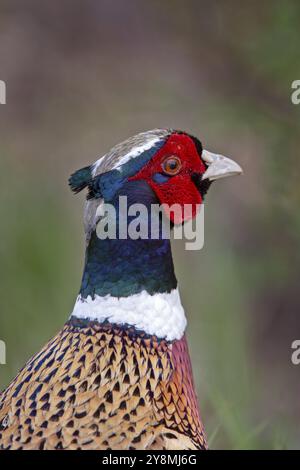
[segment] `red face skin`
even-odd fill
[[[173,223],[178,224],[195,217],[200,204],[202,203],[202,198],[200,193],[192,179],[192,174],[196,173],[200,175],[206,171],[206,167],[197,151],[196,147],[191,137],[185,134],[173,133],[161,149],[156,154],[135,176],[130,178],[130,180],[145,180],[156,194],[161,204],[165,204],[165,211],[167,215]],[[158,173],[164,175],[162,164],[170,156],[175,156],[179,158],[181,162],[181,167],[179,173],[173,176],[169,176],[167,182],[158,183],[152,178]],[[172,212],[167,209],[174,204],[179,204],[181,207],[181,211]],[[184,212],[184,205],[189,203],[190,209]]]

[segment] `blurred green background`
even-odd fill
[[[0,388],[5,387],[28,358],[57,332],[69,315],[79,288],[83,263],[84,245],[82,222],[83,196],[73,197],[66,182],[70,173],[101,156],[113,145],[135,133],[156,127],[172,127],[190,131],[201,139],[205,147],[235,158],[244,167],[244,176],[220,182],[213,186],[206,199],[205,246],[201,252],[185,252],[182,242],[175,242],[176,268],[189,321],[188,333],[201,410],[211,448],[241,449],[256,448],[300,448],[300,367],[291,364],[291,342],[300,337],[299,271],[300,265],[300,189],[299,182],[300,106],[291,104],[291,83],[300,77],[300,1],[173,0],[85,1],[74,0],[28,1],[0,0],[0,78],[7,83],[7,105],[0,105],[0,210],[1,232],[0,257],[0,338],[7,344],[7,365],[0,366]]]

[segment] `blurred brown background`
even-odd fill
[[[0,258],[0,338],[7,344],[7,366],[0,366],[0,388],[4,388],[28,358],[42,346],[62,325],[71,311],[80,283],[84,248],[82,222],[83,196],[73,197],[66,184],[69,174],[105,153],[112,145],[137,132],[157,127],[172,127],[190,131],[201,139],[205,147],[235,158],[244,167],[244,176],[218,183],[211,188],[206,201],[205,248],[199,252],[184,251],[182,242],[175,245],[176,265],[182,296],[189,318],[189,336],[200,405],[211,448],[299,448],[300,387],[300,368],[291,364],[291,342],[300,338],[299,293],[300,243],[299,130],[300,107],[291,103],[291,82],[300,78],[300,4],[298,0],[223,1],[93,0],[0,1],[0,79],[7,83],[7,105],[0,105],[0,209],[1,231]]]

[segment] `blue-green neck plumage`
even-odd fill
[[[94,229],[86,251],[85,264],[80,293],[83,298],[97,295],[101,296],[110,295],[118,297],[126,297],[146,290],[149,294],[168,292],[177,287],[177,281],[175,276],[171,250],[170,241],[162,236],[163,226],[166,222],[162,217],[158,239],[100,239]],[[151,204],[158,204],[157,199],[150,187],[144,182],[126,182],[111,201],[115,208],[118,215],[119,203],[119,196],[127,196],[127,202],[128,206],[134,203],[142,203],[149,209],[148,214],[150,213]],[[150,214],[146,222],[150,225]],[[119,228],[120,220],[116,219]]]

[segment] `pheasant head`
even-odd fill
[[[108,153],[93,164],[78,171],[70,177],[70,187],[76,192],[88,188],[84,219],[87,243],[85,265],[80,292],[72,315],[85,321],[95,321],[133,327],[138,331],[171,341],[182,337],[186,326],[186,321],[177,288],[177,281],[175,276],[169,239],[163,238],[161,229],[168,219],[173,224],[181,224],[194,217],[212,181],[242,172],[240,166],[231,159],[203,150],[201,141],[185,132],[165,129],[157,129],[139,134],[114,147]],[[131,221],[129,214],[131,205],[142,204],[148,209],[157,204],[163,205],[164,211],[158,236],[133,239],[121,233],[120,227],[124,214],[118,209],[116,218],[117,234],[113,239],[99,239],[97,232],[97,226],[103,218],[103,204],[111,204],[114,208],[120,209],[120,196],[126,196],[128,204],[127,221]],[[147,215],[147,225],[151,225],[151,215]],[[190,211],[183,210],[189,205]],[[178,210],[170,210],[175,206]]]

